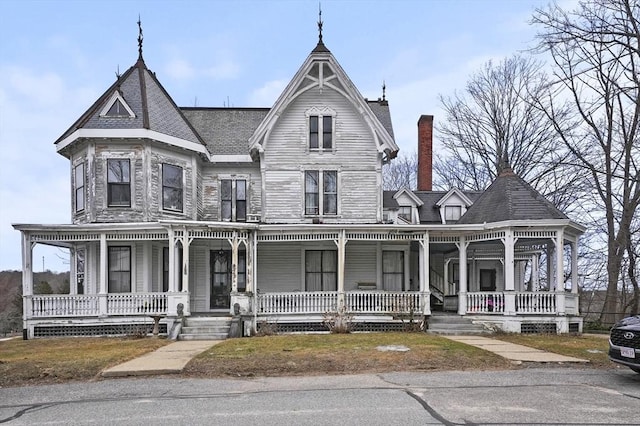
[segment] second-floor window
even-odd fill
[[[85,170],[84,163],[80,163],[74,167],[74,175],[75,197],[75,211],[78,212],[85,210]]]
[[[333,170],[327,170],[321,171],[313,170],[305,171],[305,215],[337,215],[338,194],[337,171]]]
[[[319,149],[330,150],[333,148],[333,116],[325,116],[311,115],[309,118],[309,148],[313,150]]]
[[[242,179],[221,179],[221,217],[223,221],[246,221],[247,201],[246,180]]]
[[[130,207],[131,205],[130,167],[130,161],[127,159],[107,159],[107,176],[108,206],[113,207]]]
[[[162,197],[163,209],[166,210],[181,212],[183,211],[183,169],[180,167],[168,164],[162,164]]]

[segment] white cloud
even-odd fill
[[[166,73],[172,78],[179,80],[189,80],[194,78],[197,73],[191,65],[186,60],[176,58],[171,60],[165,67]]]
[[[273,105],[277,99],[278,96],[282,93],[289,81],[282,79],[277,80],[273,80],[266,83],[261,87],[251,92],[248,98],[248,106],[265,107],[269,107]]]

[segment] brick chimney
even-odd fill
[[[432,152],[433,140],[432,136],[433,130],[433,115],[421,115],[418,121],[418,176],[417,189],[420,191],[432,191]]]

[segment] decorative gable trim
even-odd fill
[[[404,194],[405,195],[413,201],[413,207],[420,207],[424,204],[422,200],[415,195],[412,191],[406,188],[402,188],[396,192],[393,196],[394,199],[397,200]]]
[[[325,87],[329,87],[345,97],[361,115],[371,130],[378,152],[385,152],[392,158],[399,149],[393,138],[387,131],[375,115],[364,98],[358,91],[349,78],[330,52],[312,52],[289,83],[265,118],[249,139],[249,147],[253,156],[256,152],[263,152],[268,142],[271,129],[282,113],[296,98],[312,88],[317,87],[321,90]]]
[[[471,206],[473,203],[462,191],[456,188],[453,188],[447,192],[436,204],[436,206],[440,207],[448,203],[446,202],[455,195],[459,197],[467,207]]]
[[[124,99],[119,90],[115,90],[110,99],[109,99],[100,113],[99,116],[105,118],[134,118],[137,116],[135,114],[128,104]],[[118,108],[118,113],[113,114],[113,108]]]

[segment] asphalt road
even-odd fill
[[[113,379],[87,383],[0,389],[0,422],[12,425],[243,425],[536,425],[640,425],[640,375],[625,369],[597,370],[570,368],[540,368],[508,371],[419,373],[389,373],[373,375],[203,380],[168,377],[141,379]]]

